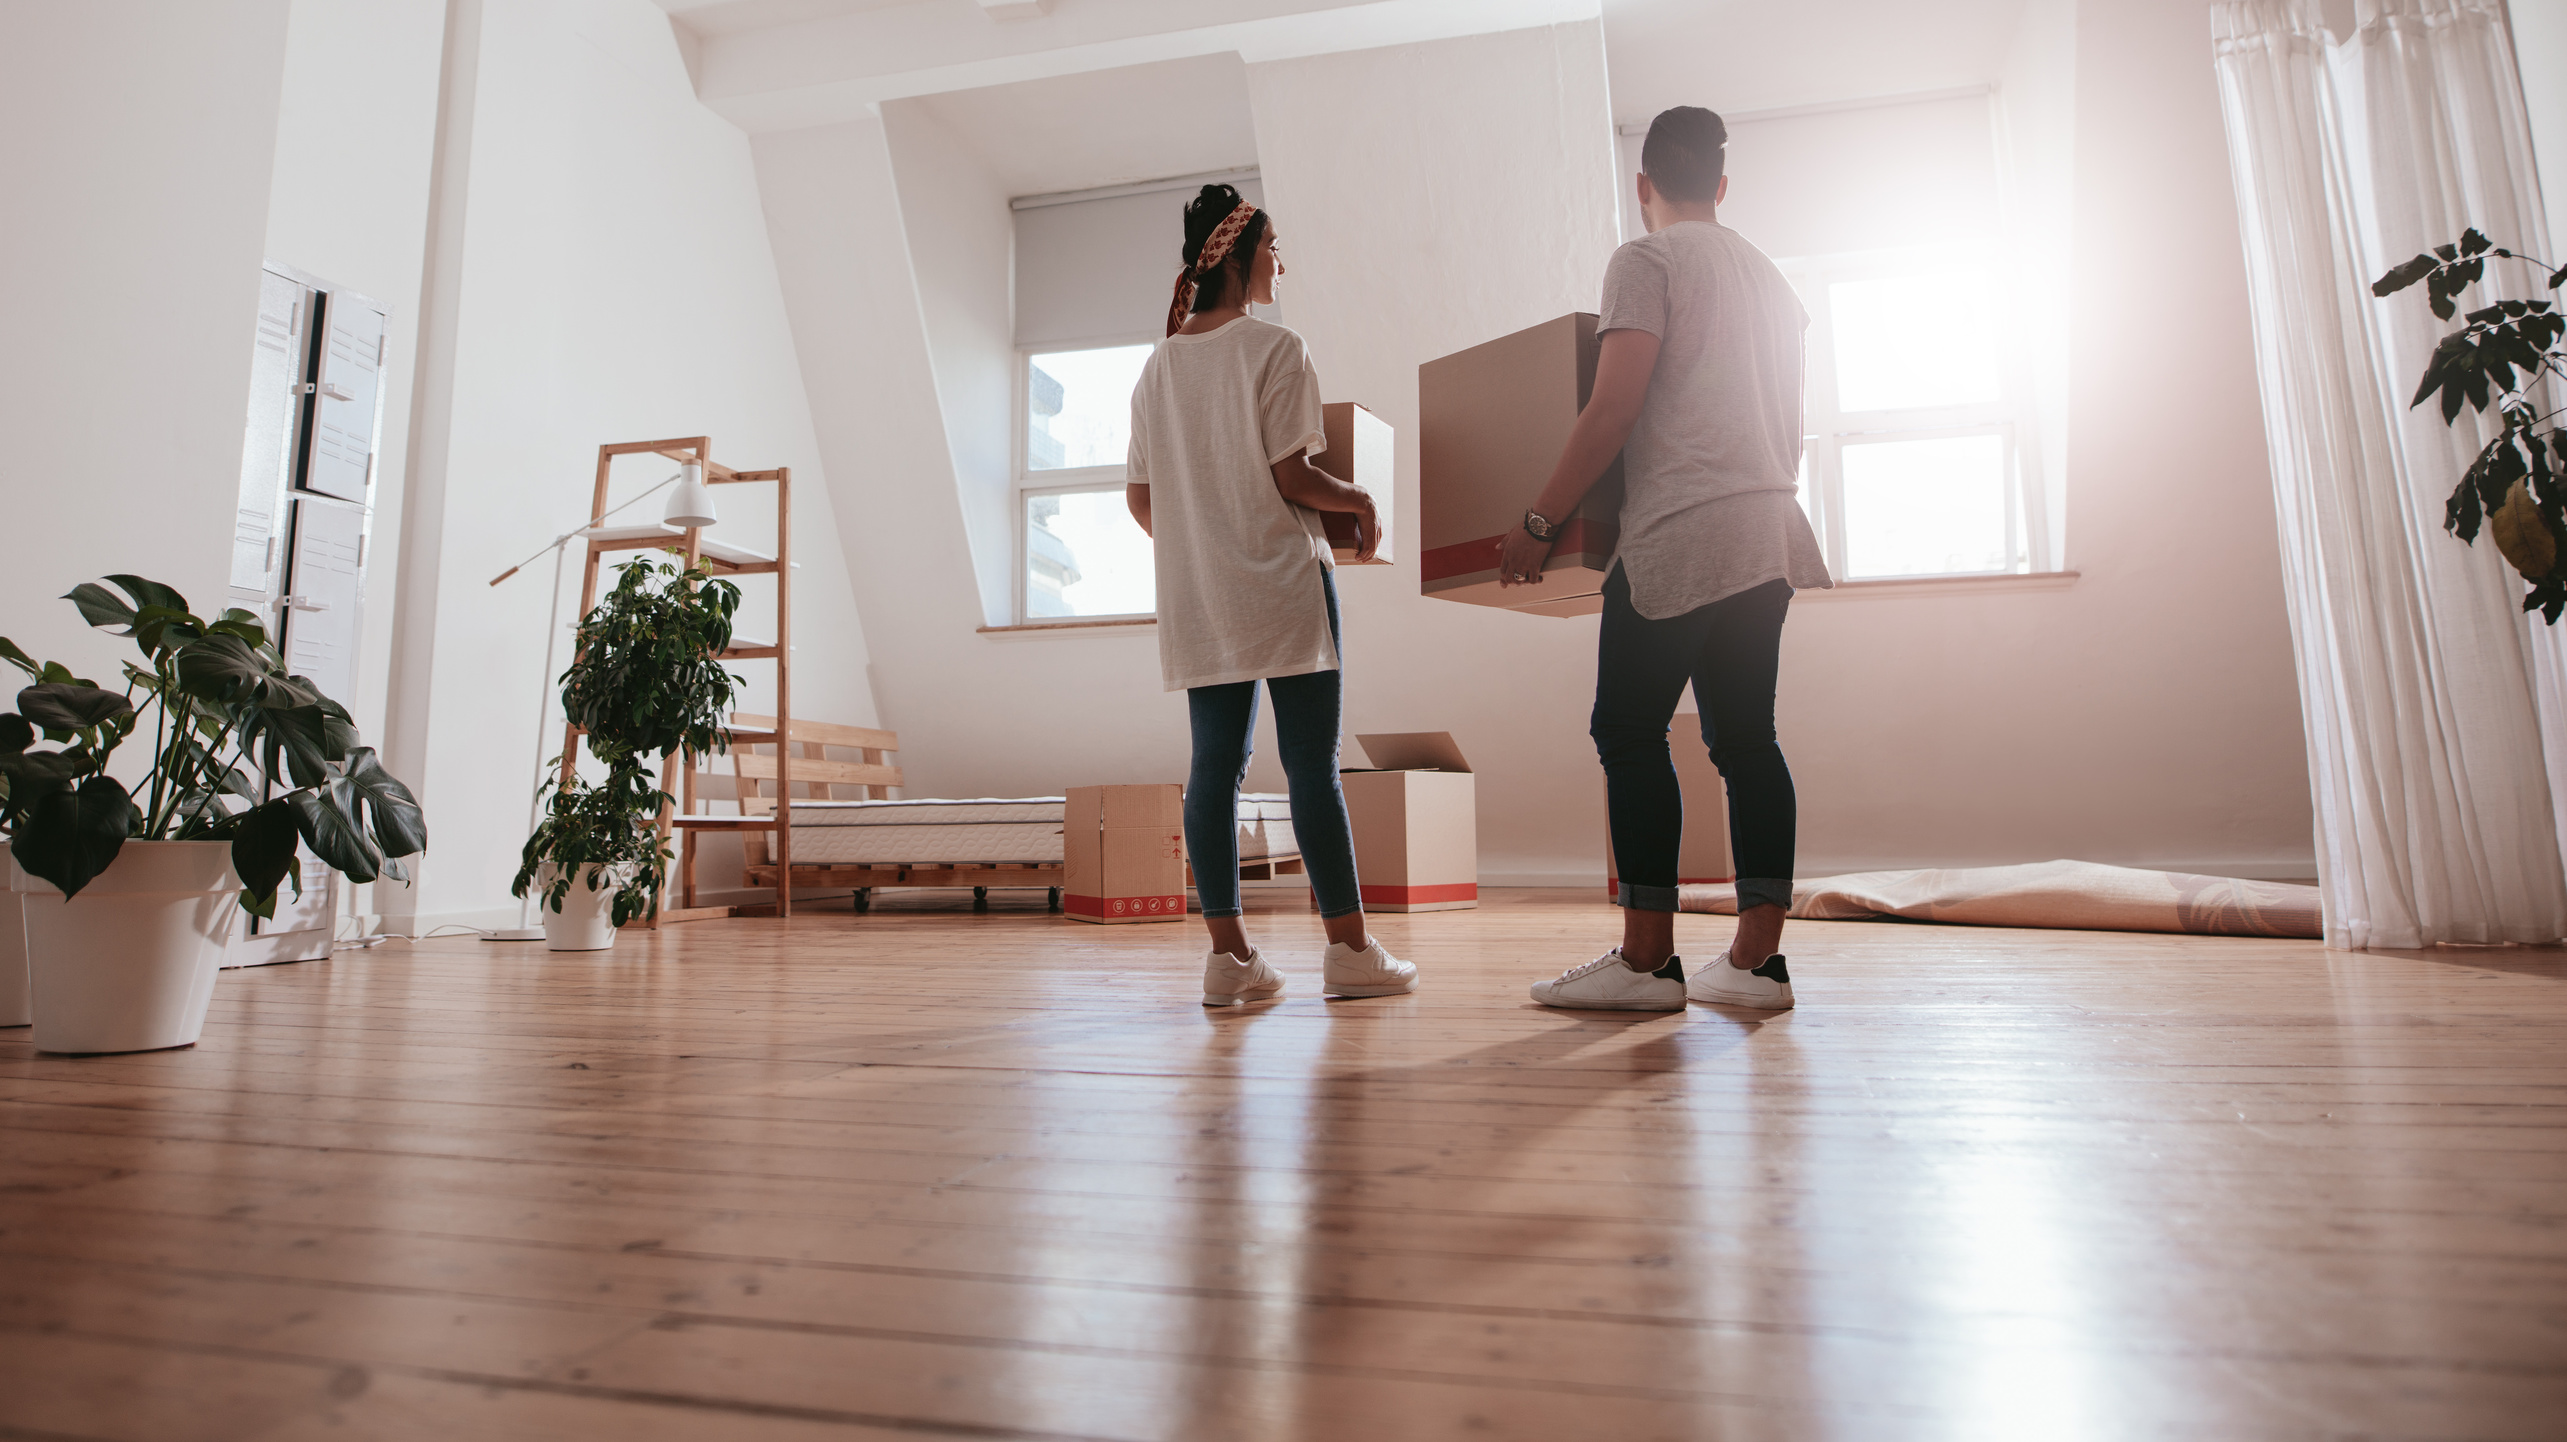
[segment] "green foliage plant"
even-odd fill
[[[363,743],[346,710],[304,678],[291,675],[252,612],[232,608],[210,622],[191,614],[184,596],[164,584],[122,573],[76,587],[66,596],[93,627],[133,639],[144,663],[124,662],[122,691],[80,677],[58,662],[38,662],[2,637],[0,659],[30,676],[13,712],[0,714],[0,827],[19,866],[74,897],[113,862],[127,840],[229,841],[244,910],[272,918],[279,886],[290,879],[300,895],[299,844],[353,882],[409,878],[400,861],[426,847],[424,816],[415,798]],[[139,735],[147,717],[153,757],[134,790],[106,773],[119,746]]]
[[[2567,381],[2567,318],[2551,300],[2505,300],[2465,313],[2463,327],[2445,336],[2429,358],[2410,408],[2438,396],[2445,424],[2455,424],[2464,405],[2479,415],[2495,410],[2499,432],[2480,452],[2447,500],[2445,528],[2472,545],[2484,523],[2503,558],[2531,583],[2523,604],[2554,625],[2567,610],[2567,435],[2558,424],[2560,409],[2540,410],[2541,380]],[[2390,269],[2371,288],[2383,298],[2423,282],[2433,314],[2446,321],[2455,317],[2461,292],[2480,281],[2490,259],[2530,265],[2546,272],[2546,288],[2554,293],[2567,283],[2567,270],[2497,246],[2472,227],[2458,241],[2441,245]]]
[[[657,818],[673,799],[658,787],[650,768],[680,749],[702,756],[727,752],[726,722],[742,678],[723,670],[719,659],[731,644],[740,591],[700,565],[689,569],[643,557],[619,566],[617,583],[579,625],[577,656],[560,678],[565,712],[609,771],[601,783],[547,781],[545,815],[524,846],[512,894],[526,896],[548,861],[555,869],[543,889],[544,903],[559,914],[572,884],[585,874],[591,889],[612,885],[614,924],[656,914],[670,856],[658,835]]]

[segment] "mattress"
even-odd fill
[[[802,864],[872,865],[1057,864],[1063,862],[1063,797],[824,802],[797,800],[790,805],[793,861]],[[1237,830],[1242,863],[1299,855],[1291,828],[1288,797],[1249,793],[1239,798]]]

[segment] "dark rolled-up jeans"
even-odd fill
[[[1241,914],[1236,804],[1250,760],[1260,685],[1273,697],[1279,759],[1286,774],[1294,831],[1321,916],[1333,919],[1361,909],[1350,823],[1338,777],[1343,672],[1331,670],[1188,689],[1193,762],[1182,805],[1185,840],[1204,917],[1235,917]],[[1338,602],[1331,573],[1320,567],[1330,629],[1343,658]]]
[[[1669,726],[1688,680],[1700,707],[1702,739],[1725,782],[1738,906],[1789,905],[1796,838],[1796,793],[1775,733],[1774,717],[1780,636],[1793,588],[1780,578],[1664,621],[1644,618],[1631,606],[1629,582],[1618,564],[1606,582],[1591,733],[1606,773],[1609,824],[1619,876],[1616,900],[1628,908],[1675,912],[1684,807],[1669,748]]]

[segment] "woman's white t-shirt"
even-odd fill
[[[1327,618],[1321,575],[1333,562],[1318,513],[1284,500],[1270,468],[1291,454],[1324,449],[1319,385],[1300,335],[1268,322],[1244,316],[1207,333],[1168,336],[1148,361],[1133,392],[1128,481],[1149,486],[1157,586],[1158,634],[1164,685],[1169,691],[1335,669],[1340,663]]]

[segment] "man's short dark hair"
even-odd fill
[[[1663,111],[1653,120],[1642,149],[1642,169],[1657,190],[1671,200],[1683,203],[1709,202],[1716,197],[1724,169],[1726,128],[1719,115],[1701,107],[1681,106]]]

